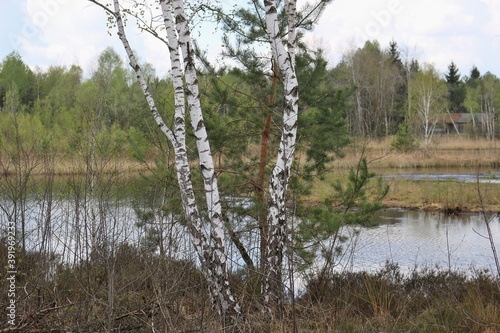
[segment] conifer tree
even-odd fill
[[[447,83],[449,93],[450,111],[456,113],[464,111],[463,104],[465,97],[465,88],[461,80],[459,71],[455,63],[452,61],[448,67],[448,73],[445,75]]]

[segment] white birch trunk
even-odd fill
[[[225,245],[224,229],[218,185],[210,146],[202,113],[197,76],[195,65],[195,57],[188,24],[185,14],[183,0],[174,0],[173,5],[168,1],[162,0],[161,4],[169,42],[175,43],[176,53],[181,48],[183,56],[184,76],[186,84],[182,98],[187,97],[188,107],[192,126],[197,146],[199,162],[203,178],[205,197],[210,225],[210,239],[209,246],[203,252],[204,259],[202,264],[210,283],[210,289],[212,300],[221,315],[227,314],[236,319],[241,313],[241,307],[236,297],[231,290],[227,272],[227,257]],[[175,25],[178,39],[174,41],[175,37],[173,16],[175,19]],[[174,86],[176,92],[181,90],[181,86]],[[179,71],[183,70],[179,66]]]
[[[292,66],[295,67],[296,41],[296,36],[297,14],[297,9],[296,0],[285,0],[285,9],[287,17],[288,31],[288,39],[287,48]]]
[[[200,160],[200,164],[205,181],[205,189],[209,191],[206,195],[211,225],[210,242],[206,238],[193,189],[185,139],[186,134],[185,125],[185,110],[184,101],[183,70],[179,52],[179,46],[173,18],[174,11],[170,1],[160,0],[168,39],[175,95],[175,128],[174,132],[166,125],[158,111],[142,71],[134,55],[127,39],[121,14],[119,0],[114,0],[114,12],[93,0],[89,0],[105,9],[115,17],[118,30],[118,35],[125,49],[131,65],[135,72],[154,119],[162,131],[173,145],[175,154],[175,162],[184,211],[192,241],[202,265],[203,271],[209,283],[210,294],[215,307],[223,319],[227,315],[234,321],[241,315],[241,308],[236,298],[229,287],[229,283],[226,266],[226,257],[221,219],[221,210],[217,186],[210,149],[201,114],[201,109],[196,85],[196,76],[189,78],[186,72],[187,90],[195,91],[192,97],[188,91],[189,105],[198,105],[194,112],[190,109],[193,127],[196,123],[195,134],[197,138]],[[174,1],[178,14],[183,8],[183,1]],[[188,46],[190,39],[189,35],[185,35],[183,40]],[[182,19],[176,15],[178,21]]]
[[[282,269],[283,253],[287,237],[286,216],[286,195],[296,142],[296,136],[298,116],[298,83],[295,71],[294,56],[295,48],[294,43],[295,35],[294,26],[296,1],[292,0],[287,1],[287,9],[289,36],[288,51],[285,47],[279,31],[276,1],[264,0],[266,15],[266,25],[273,57],[278,64],[284,84],[284,103],[282,132],[276,164],[273,168],[269,184],[268,223],[269,227],[266,258],[263,288],[264,302],[269,306],[276,305],[281,308],[283,300]]]

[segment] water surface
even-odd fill
[[[372,228],[356,228],[359,232],[352,255],[342,261],[341,267],[356,270],[372,270],[381,268],[387,262],[396,263],[406,270],[410,270],[417,267],[438,267],[446,269],[470,270],[471,268],[496,270],[490,242],[485,237],[487,233],[485,222],[481,215],[476,213],[472,214],[446,215],[442,213],[401,210],[384,210],[379,216],[380,225]],[[500,250],[500,222],[497,215],[493,215],[490,223],[497,249]]]

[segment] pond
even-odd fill
[[[386,262],[396,263],[404,270],[411,270],[415,268],[432,268],[453,269],[467,271],[472,268],[496,270],[493,254],[489,240],[485,238],[487,231],[483,217],[479,213],[470,214],[448,215],[441,213],[391,209],[382,211],[377,218],[381,224],[376,227],[370,228],[349,228],[345,232],[352,234],[354,229],[360,232],[355,238],[354,248],[351,255],[343,259],[340,265],[341,269],[362,270],[377,270],[384,266]],[[500,250],[500,222],[498,216],[492,215],[490,224],[494,239],[496,248]]]
[[[153,216],[148,227],[143,224],[137,213],[138,208],[150,213],[162,204],[152,199],[158,197],[146,195],[142,183],[131,186],[140,190],[125,192],[119,188],[115,190],[123,195],[119,199],[99,200],[86,196],[84,191],[79,192],[74,190],[71,195],[61,192],[54,195],[50,207],[42,195],[30,195],[24,205],[15,209],[23,210],[26,220],[26,242],[28,249],[36,251],[42,248],[60,254],[63,260],[74,262],[87,256],[90,242],[104,240],[111,245],[125,242],[137,245],[145,242],[151,229],[164,223],[165,238],[172,242],[165,246],[180,258],[192,257],[192,249],[184,228],[172,215],[164,215],[162,221]],[[338,269],[361,270],[375,270],[384,266],[386,262],[397,263],[402,269],[410,270],[416,267],[435,267],[468,270],[472,267],[479,269],[496,269],[489,240],[484,238],[487,234],[485,223],[480,214],[470,214],[448,215],[436,213],[389,209],[381,212],[377,217],[380,224],[372,228],[344,228],[343,232],[351,235],[349,247],[339,264]],[[6,212],[15,210],[11,203],[4,197],[0,202],[0,235],[5,234],[7,217]],[[500,250],[500,222],[498,216],[494,216],[490,224],[494,235],[496,247]],[[485,180],[493,180],[500,175],[484,175]],[[236,263],[242,262],[237,259],[237,251],[231,248]],[[257,242],[254,234],[249,242]],[[416,174],[406,175],[415,179]],[[254,250],[251,255],[258,257]],[[463,178],[457,174],[454,178]],[[432,178],[438,176],[424,175]],[[473,175],[467,179],[474,179]]]

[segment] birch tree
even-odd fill
[[[181,0],[159,0],[162,18],[166,36],[162,36],[152,28],[149,32],[165,42],[169,52],[174,93],[175,116],[172,128],[162,119],[144,76],[143,70],[137,61],[125,32],[123,13],[130,13],[129,9],[124,10],[119,0],[114,0],[112,7],[95,0],[88,0],[106,11],[118,31],[118,35],[123,45],[149,106],[152,116],[173,147],[175,155],[175,164],[184,212],[193,245],[198,255],[202,270],[208,282],[211,297],[214,307],[223,318],[228,317],[234,322],[240,318],[242,312],[241,305],[230,286],[228,277],[225,233],[223,227],[221,202],[212,154],[202,112],[195,62],[195,55],[190,28],[191,18],[186,15],[185,8],[187,4]],[[268,306],[282,301],[282,269],[283,253],[287,236],[286,217],[286,195],[297,137],[298,101],[298,85],[295,69],[295,48],[297,17],[295,0],[285,1],[282,8],[274,1],[264,0],[266,14],[265,23],[272,56],[279,69],[284,87],[283,120],[279,150],[269,183],[268,219],[269,231],[267,243],[264,296],[265,302]],[[206,211],[200,211],[191,180],[192,168],[187,156],[186,133],[186,121],[187,115],[191,121],[191,125],[196,141],[199,165],[203,179]],[[278,14],[279,10],[284,10],[287,18],[286,31],[280,29]]]
[[[500,81],[495,75],[488,72],[481,79],[481,110],[483,115],[482,118],[482,125],[485,130],[486,136],[488,140],[495,140],[495,124],[496,108],[498,109],[500,98],[498,93],[500,86]]]
[[[425,149],[426,154],[428,154],[432,137],[437,123],[448,108],[447,103],[447,90],[446,83],[441,79],[439,74],[433,66],[427,65],[422,71],[418,72],[412,80],[412,90],[411,92],[412,108],[414,108],[414,113],[418,115],[423,133]]]
[[[402,104],[400,94],[405,89],[402,89],[403,79],[401,72],[401,67],[400,60],[388,51],[381,50],[377,41],[372,42],[367,41],[363,47],[352,51],[345,55],[344,62],[349,68],[349,83],[356,87],[355,103],[356,109],[353,113],[352,118],[354,133],[365,136],[374,137],[380,137],[384,135],[388,135],[394,131],[395,125],[399,117],[396,113],[396,101],[399,100],[399,104]]]
[[[118,35],[128,56],[129,62],[135,73],[154,119],[162,132],[173,146],[175,155],[175,164],[184,213],[191,236],[191,240],[199,258],[203,272],[209,283],[209,291],[214,307],[223,318],[227,317],[236,322],[241,314],[241,306],[229,284],[223,225],[221,219],[221,208],[211,151],[201,111],[196,73],[194,65],[194,57],[188,24],[182,0],[167,1],[160,0],[163,21],[167,37],[166,41],[169,53],[174,87],[174,101],[175,109],[173,129],[168,126],[160,114],[149,88],[142,69],[138,63],[127,38],[123,18],[121,5],[119,0],[114,0],[113,7],[109,7],[97,1],[88,0],[104,9],[116,24]],[[204,222],[195,195],[191,178],[191,171],[187,153],[186,136],[186,110],[189,114],[197,143],[199,164],[203,176],[206,202],[208,209],[209,232],[205,231]],[[186,97],[188,102],[187,111],[184,102]]]
[[[265,1],[266,19],[266,25],[273,57],[277,63],[283,80],[284,90],[284,104],[282,133],[276,163],[273,169],[269,183],[268,224],[268,235],[266,259],[266,268],[264,278],[264,299],[266,304],[271,305],[275,304],[279,306],[283,299],[282,292],[282,270],[283,252],[287,235],[286,216],[286,195],[297,137],[299,89],[295,68],[295,50],[296,0],[285,1],[285,8],[287,16],[288,34],[289,39],[286,48],[280,33],[276,1]]]

